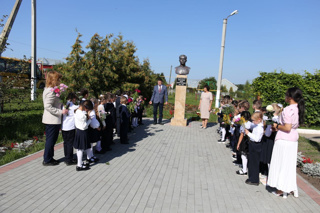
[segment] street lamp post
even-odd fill
[[[36,51],[37,50],[36,45],[36,0],[31,0],[31,5],[32,11],[31,18],[32,20],[31,27],[32,25],[31,32],[32,30],[31,35],[32,39],[31,44],[32,48],[31,46],[31,101],[34,101],[36,97],[36,83],[37,85],[36,78],[36,70],[37,66],[36,62],[37,58]]]
[[[229,16],[223,20],[223,28],[222,35],[221,50],[220,55],[219,72],[217,86],[216,100],[215,107],[218,108],[220,103],[221,84],[222,77],[223,65],[224,56],[225,42],[226,32],[227,20],[229,17],[234,15],[238,13],[238,10],[234,10]]]

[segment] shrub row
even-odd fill
[[[320,74],[320,70],[316,70],[314,74],[305,71],[304,75],[296,74],[287,74],[282,71],[278,72],[277,71],[269,73],[264,72],[260,72],[260,77],[255,78],[252,83],[253,89],[256,95],[260,96],[265,104],[265,105],[270,104],[274,102],[286,104],[284,103],[285,95],[286,90],[291,87],[298,87],[302,90],[303,94],[306,104],[306,112],[305,123],[307,126],[316,125],[320,125],[320,117],[318,114],[320,111]]]
[[[46,127],[42,123],[42,118],[43,110],[31,110],[29,111],[24,111],[13,113],[8,113],[0,114],[0,144],[5,144],[9,140],[16,140],[19,142],[29,139],[37,135],[43,135]]]

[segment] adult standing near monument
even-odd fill
[[[54,146],[58,138],[62,120],[62,115],[68,113],[68,109],[62,109],[62,104],[60,98],[56,96],[56,93],[52,89],[56,86],[60,85],[60,81],[63,75],[55,71],[51,71],[47,73],[46,82],[46,87],[43,92],[43,97],[44,111],[42,121],[45,125],[46,137],[46,141],[45,145],[43,165],[46,166],[54,166],[59,164],[59,161],[53,158],[54,154]]]
[[[158,85],[154,86],[153,92],[149,104],[153,104],[153,108],[154,122],[153,124],[157,124],[157,112],[159,107],[159,117],[158,124],[164,124],[162,123],[163,113],[163,108],[164,102],[167,106],[168,100],[168,96],[167,87],[164,85],[162,85],[162,79],[159,78],[158,81]]]
[[[202,94],[201,95],[199,105],[200,112],[202,121],[202,125],[201,128],[207,129],[207,123],[210,116],[211,107],[212,107],[213,96],[208,85],[205,85],[203,90],[204,90]]]

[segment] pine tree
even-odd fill
[[[79,32],[78,35],[76,39],[76,41],[72,47],[72,51],[66,59],[67,63],[60,67],[59,70],[63,75],[62,81],[69,86],[69,90],[72,91],[79,91],[83,88],[87,88],[89,86],[88,81],[88,77],[86,74],[85,66],[85,61],[83,56],[85,53],[82,48],[82,44],[81,46],[82,41],[80,39],[82,35]]]

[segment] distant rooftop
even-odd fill
[[[45,58],[38,58],[37,62],[40,63],[42,63],[44,65],[55,65],[64,63],[64,61],[62,60],[53,59]]]

